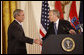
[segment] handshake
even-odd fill
[[[34,43],[37,44],[41,45],[42,44],[42,40],[40,39],[34,39]]]

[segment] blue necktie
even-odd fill
[[[54,23],[55,34],[57,35],[56,23]]]

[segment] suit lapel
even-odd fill
[[[51,34],[55,34],[54,23],[52,21],[51,28]]]
[[[22,27],[18,22],[14,20],[15,24],[19,27],[22,32],[24,32],[23,28]]]
[[[61,34],[59,33],[62,32],[62,28],[63,24],[62,26],[61,21],[60,19],[59,22],[58,27],[57,34]]]

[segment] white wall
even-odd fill
[[[41,5],[42,1],[25,1],[27,2],[23,1],[17,2],[18,4],[18,6],[17,7],[23,10],[24,10],[25,15],[25,19],[23,23],[23,25],[24,31],[26,36],[34,39],[39,39],[39,30],[40,26],[41,12]],[[40,54],[41,52],[41,46],[36,44],[31,45],[31,44],[26,43],[27,49],[27,53],[30,54]]]

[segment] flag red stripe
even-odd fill
[[[73,23],[71,22],[69,23],[73,26],[72,27],[76,29]]]
[[[75,18],[76,16],[77,20],[79,20],[77,15],[76,8],[76,1],[73,1],[71,6],[70,15],[70,19],[71,21],[74,16]]]
[[[45,35],[40,28],[40,33],[42,36],[43,38]]]
[[[60,1],[55,1],[55,9],[59,11],[60,13],[60,19],[64,19],[62,8],[61,3]]]

